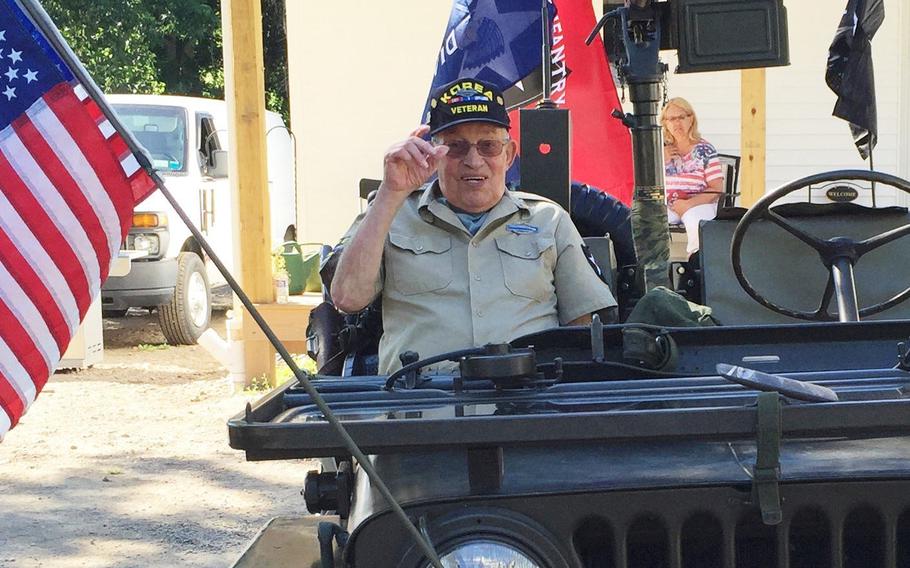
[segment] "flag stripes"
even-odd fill
[[[133,200],[116,155],[112,151],[97,125],[85,111],[85,106],[72,98],[70,86],[58,85],[44,97],[53,112],[43,116],[51,124],[59,117],[59,123],[66,128],[48,133],[57,144],[64,160],[69,162],[69,166],[84,177],[78,181],[83,188],[90,189],[97,199],[93,204],[99,217],[106,226],[111,243],[110,252],[115,255],[131,224]],[[91,165],[91,169],[78,166],[86,162]],[[104,179],[105,183],[101,184],[100,179]]]
[[[34,401],[37,394],[37,390],[29,375],[5,341],[0,338],[0,377],[7,379],[0,382],[0,404],[12,410],[9,417],[15,417],[21,415],[25,408]]]
[[[64,352],[70,339],[76,328],[66,320],[54,297],[49,289],[45,287],[41,279],[32,267],[30,262],[20,254],[6,234],[0,230],[0,263],[7,268],[12,276],[32,297],[34,305],[47,325],[60,353]],[[75,301],[70,305],[75,309]]]
[[[0,409],[0,436],[16,424],[48,379],[100,287],[128,229],[136,196],[145,197],[155,186],[118,133],[91,98],[78,99],[77,90],[65,82],[55,87],[0,133],[0,177],[3,181],[0,196]]]
[[[91,199],[91,192],[98,189],[91,185],[90,191],[83,190],[87,185],[83,179],[78,181],[71,176],[72,166],[64,163],[60,159],[65,153],[74,151],[72,147],[63,150],[51,148],[47,141],[47,125],[39,133],[38,126],[41,121],[49,122],[46,118],[30,114],[31,121],[18,121],[14,125],[15,131],[24,146],[40,166],[50,185],[49,189],[57,193],[76,217],[80,220],[86,236],[94,251],[101,275],[107,275],[111,255],[109,235],[93,211],[93,207],[99,199]],[[46,106],[42,111],[47,114]],[[112,208],[108,200],[107,205]],[[59,131],[54,133],[59,136]]]
[[[30,268],[34,270],[37,276],[47,287],[56,304],[61,308],[62,316],[66,319],[70,334],[74,334],[79,322],[80,309],[67,279],[36,237],[28,228],[4,194],[0,193],[0,232],[6,240],[0,243],[0,248],[3,252],[0,259],[8,267],[15,265],[16,261],[13,256],[26,259]],[[83,288],[87,297],[87,284]]]
[[[133,207],[156,188],[147,160],[138,160],[119,133],[115,116],[107,117],[95,98],[98,91],[69,50],[55,51],[45,34],[61,39],[36,0],[0,0],[0,44],[13,50],[27,78],[12,69],[0,75],[0,243],[0,438],[17,423],[49,378],[101,287],[131,222]]]
[[[17,180],[37,205],[18,212],[25,219],[30,220],[33,215],[43,215],[67,237],[59,245],[72,249],[84,271],[82,278],[88,284],[89,298],[95,296],[100,289],[101,275],[97,258],[82,225],[44,174],[39,165],[13,131],[9,136],[0,135],[0,150],[7,158],[13,170],[9,173],[13,176],[11,185],[15,185]],[[85,310],[80,302],[80,319],[84,314],[89,302],[85,302]],[[12,201],[21,196],[6,195]],[[46,250],[57,252],[59,250],[45,246]]]
[[[4,412],[0,412],[0,432],[5,432],[9,430],[12,426],[9,416]],[[6,381],[0,372],[0,390],[2,390],[3,385]],[[2,392],[0,392],[0,408],[5,408],[2,397]],[[0,357],[2,357],[1,353]]]
[[[55,366],[62,354],[57,347],[47,324],[28,295],[14,279],[5,266],[0,265],[0,305],[5,305],[5,310],[0,311],[0,336],[18,357],[20,362],[27,370],[47,373]],[[19,334],[24,333],[24,337]]]
[[[154,182],[145,172],[123,138],[117,133],[115,127],[105,116],[95,101],[89,97],[85,96],[80,99],[86,112],[94,119],[103,138],[107,139],[107,146],[119,160],[123,171],[127,178],[127,182],[132,190],[132,199],[134,203],[140,201],[149,195],[155,188]]]
[[[33,240],[52,260],[62,275],[76,303],[78,310],[77,319],[81,319],[88,309],[91,296],[90,284],[86,277],[87,270],[74,247],[64,236],[64,232],[25,185],[4,155],[7,151],[2,142],[3,135],[0,135],[0,177],[3,181],[4,199],[12,206],[0,212],[0,219],[6,219],[4,212],[16,210],[16,219],[21,221],[21,225],[14,223],[15,219],[9,219],[9,224],[4,227],[10,237],[18,243]],[[47,266],[37,262],[42,258],[36,255],[30,257],[31,261],[42,267]],[[45,272],[51,273],[49,266]],[[25,249],[26,255],[31,250]],[[46,251],[52,251],[52,255]]]

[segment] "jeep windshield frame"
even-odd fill
[[[874,438],[910,434],[910,373],[898,358],[899,345],[907,345],[910,328],[906,320],[664,329],[674,338],[679,354],[674,373],[633,373],[609,368],[626,325],[605,326],[603,336],[606,362],[593,361],[589,328],[555,328],[514,341],[512,346],[537,348],[538,368],[549,366],[558,355],[567,376],[560,380],[523,389],[498,389],[489,381],[465,383],[455,377],[437,376],[411,389],[384,390],[386,377],[316,377],[312,382],[366,454],[380,454],[425,451],[445,440],[446,448],[502,447],[603,441],[618,442],[657,440],[722,440],[754,438],[756,432],[755,407],[758,392],[726,381],[713,370],[717,363],[737,364],[832,388],[842,400],[831,403],[806,403],[782,398],[782,434],[788,438]],[[348,455],[339,438],[306,394],[292,380],[229,421],[231,447],[246,451],[249,461]]]

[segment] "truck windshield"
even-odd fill
[[[155,168],[164,172],[179,172],[186,171],[187,142],[186,113],[184,109],[177,107],[145,105],[132,105],[114,104],[113,107],[123,123],[134,135],[138,141],[148,150]]]

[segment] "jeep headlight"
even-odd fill
[[[473,540],[458,545],[440,558],[442,565],[446,568],[540,568],[539,564],[521,551],[509,545],[492,540]]]
[[[553,535],[544,527],[528,516],[511,510],[495,507],[479,507],[454,510],[426,522],[427,532],[440,557],[441,564],[446,568],[538,568],[575,565],[566,558]],[[433,568],[431,563],[416,542],[408,538],[408,549],[395,565]],[[358,545],[355,539],[355,555],[359,555]],[[370,538],[369,542],[377,542]],[[392,565],[387,562],[382,565]]]
[[[160,240],[158,235],[154,234],[149,234],[139,233],[141,234],[130,235],[127,242],[128,249],[146,252],[149,256],[154,256],[158,254],[160,249]]]

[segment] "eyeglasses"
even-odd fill
[[[505,145],[509,142],[508,138],[499,140],[495,139],[483,139],[475,143],[471,143],[465,140],[455,140],[447,142],[433,140],[436,146],[448,146],[448,151],[447,156],[454,159],[464,158],[469,152],[472,147],[476,147],[479,154],[484,157],[490,158],[499,156],[502,152]]]
[[[692,115],[690,114],[684,114],[686,115],[672,116],[673,117],[668,116],[664,118],[664,121],[669,123],[670,122],[676,122],[684,120]]]

